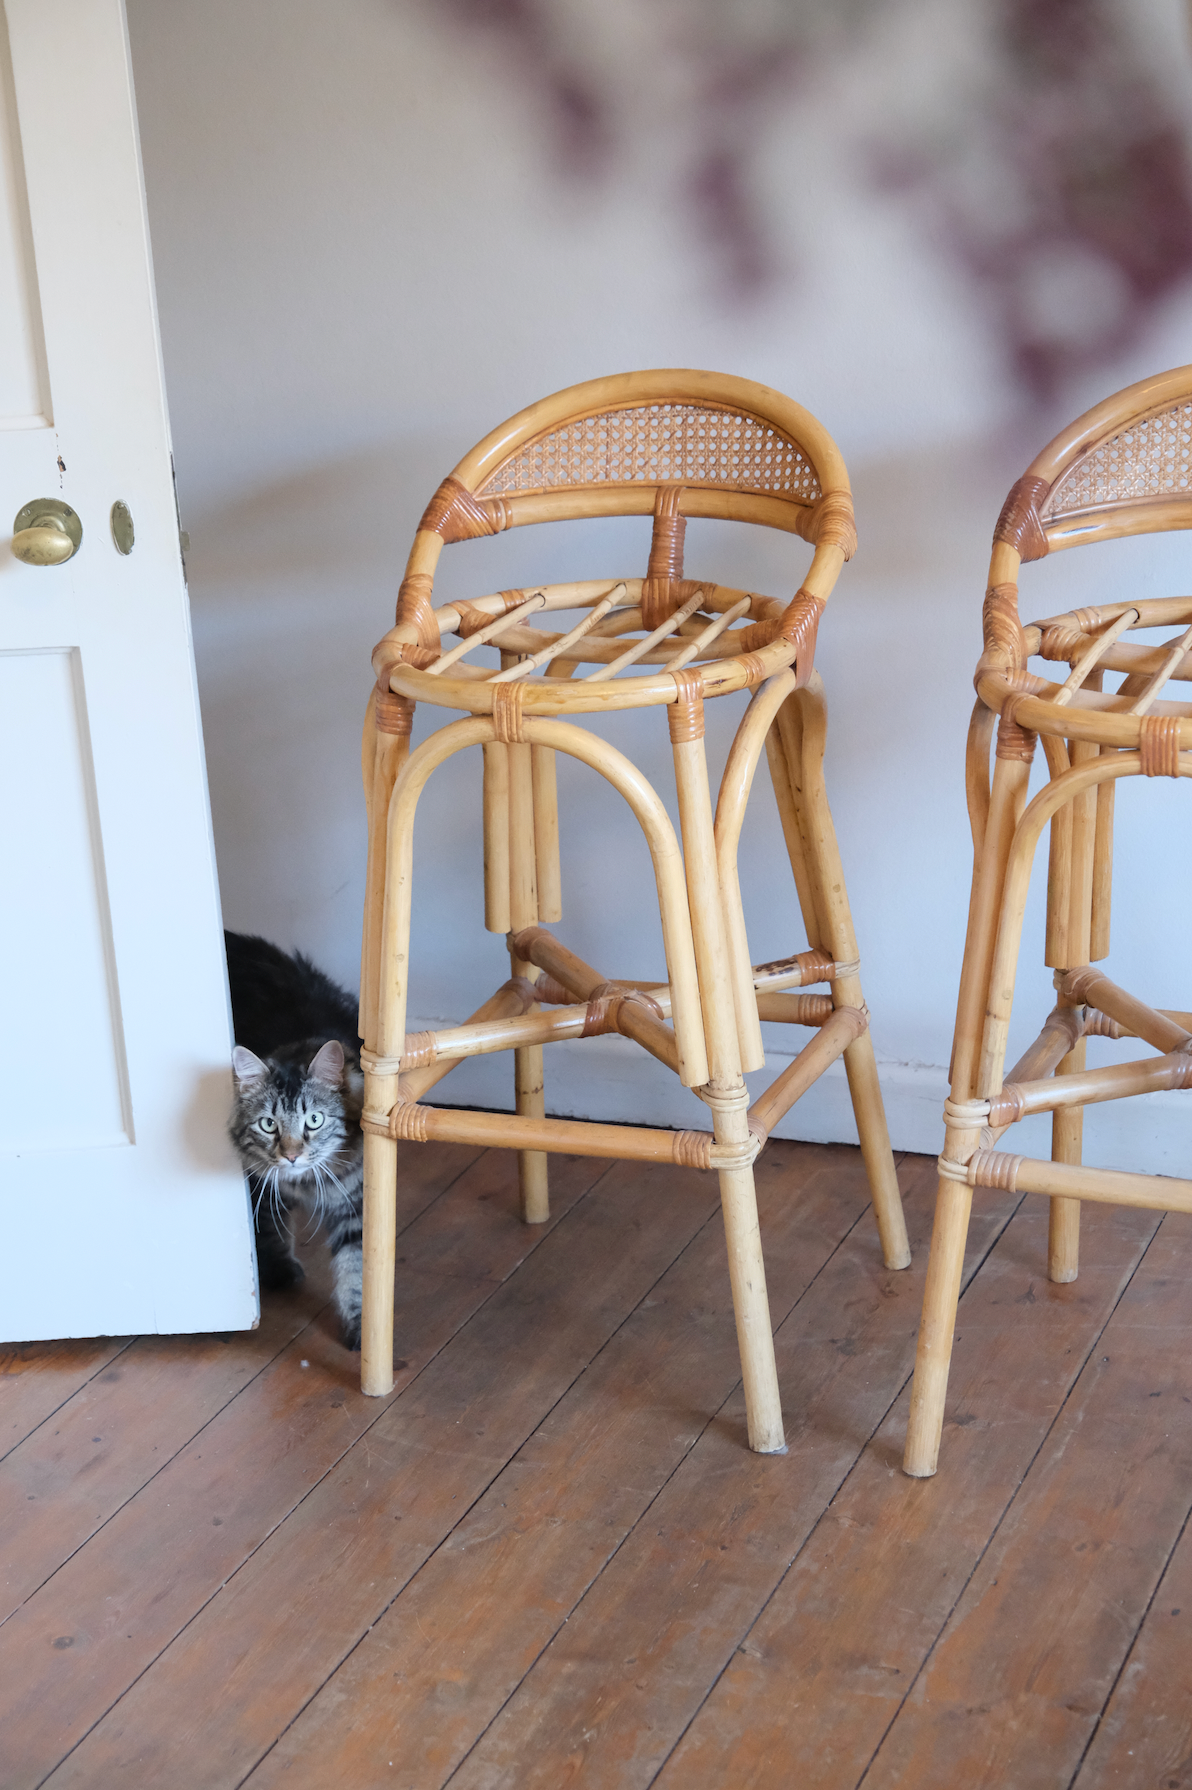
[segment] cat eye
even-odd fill
[[[275,1118],[269,1115],[263,1115],[258,1119],[257,1124],[259,1129],[266,1133],[273,1133],[277,1131],[277,1122]]]
[[[305,1124],[306,1128],[310,1130],[318,1129],[324,1124],[325,1116],[321,1111],[313,1111],[306,1114]]]

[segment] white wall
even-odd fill
[[[979,46],[965,10],[927,3],[831,63],[767,124],[759,175],[788,268],[764,301],[740,307],[719,296],[705,250],[676,213],[666,141],[641,135],[607,179],[583,184],[559,176],[527,94],[487,43],[453,37],[434,8],[396,0],[206,0],[201,8],[128,0],[183,523],[191,532],[190,585],[226,923],[304,948],[348,984],[356,985],[364,843],[357,746],[372,644],[386,630],[410,537],[427,496],[474,439],[537,396],[599,373],[653,365],[709,365],[786,389],[832,429],[852,470],[861,541],[823,624],[819,662],[832,700],[828,775],[896,1146],[936,1151],[970,873],[962,756],[991,526],[1009,483],[1067,414],[1142,373],[1191,358],[1192,294],[1170,298],[1126,356],[1091,373],[1047,415],[1023,409],[974,289],[934,247],[914,209],[865,183],[857,147],[874,104],[906,75],[945,82]],[[481,932],[477,769],[465,756],[440,775],[421,825],[411,1026],[462,1018],[508,972],[501,942]],[[560,765],[566,861],[564,937],[610,975],[662,973],[647,861],[613,799],[580,767]],[[1178,891],[1187,886],[1187,789],[1144,787],[1121,797],[1119,921],[1111,972],[1164,1004],[1192,1006]],[[621,1040],[560,1047],[547,1058],[553,1110],[691,1124],[700,1112],[667,1074]],[[761,778],[742,853],[756,960],[804,947],[770,798]],[[692,524],[689,568],[789,594],[807,557],[800,543]],[[443,574],[462,595],[553,575],[567,553],[551,530],[449,549]],[[1116,594],[1156,550],[1132,543],[1090,559],[1071,553],[1030,572],[1026,607],[1045,613]],[[1095,1114],[1091,1155],[1171,1166],[1172,1131],[1159,1140],[1150,1108],[1134,1107],[1128,1141]],[[780,1128],[792,1136],[854,1137],[842,1075],[829,1075]],[[649,524],[614,523],[595,535],[591,566],[630,575],[643,569]],[[443,1096],[507,1105],[510,1070],[503,1058],[461,1068]],[[617,732],[665,789],[670,755],[657,716],[638,715]],[[1139,29],[1183,54],[1176,0],[1139,0]],[[1025,976],[1015,1032],[1025,1042],[1050,1004],[1048,973]],[[1160,548],[1146,588],[1188,589],[1184,543]],[[724,752],[740,706],[730,699],[709,711],[710,748]],[[1156,829],[1177,873],[1161,902],[1151,891]],[[628,29],[642,6],[623,5],[608,30]]]

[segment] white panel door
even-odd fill
[[[181,561],[123,0],[0,0],[0,1031],[0,1340],[250,1327],[257,1319],[255,1262],[245,1186],[225,1136],[231,1042],[218,900],[183,567]],[[14,520],[27,503],[49,499],[71,506],[82,525],[81,545],[65,564],[24,564],[13,549]],[[132,551],[119,551],[110,519],[118,501],[132,514]]]

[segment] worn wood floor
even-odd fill
[[[881,1268],[857,1151],[773,1143],[757,1171],[790,1453],[764,1459],[747,1453],[715,1179],[690,1172],[554,1158],[554,1220],[532,1231],[517,1223],[513,1159],[441,1145],[407,1153],[399,1196],[398,1387],[387,1401],[364,1400],[334,1332],[318,1250],[305,1289],[268,1300],[258,1332],[217,1337],[84,1341],[4,1350],[0,1378],[0,1782],[5,1790],[208,1790],[550,1787],[914,1786],[918,1790],[1192,1786],[1192,1226],[1182,1217],[1087,1207],[1081,1279],[1059,1288],[1045,1280],[1045,1202],[984,1195],[975,1213],[941,1474],[912,1483],[898,1469],[935,1180],[928,1158],[900,1163],[916,1264],[902,1275]]]

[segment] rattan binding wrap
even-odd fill
[[[412,730],[416,704],[400,694],[393,693],[382,687],[377,690],[375,709],[375,722],[378,732],[401,737],[409,736]]]
[[[1048,544],[1040,516],[1040,506],[1048,495],[1050,487],[1047,481],[1024,474],[1012,488],[1005,501],[994,532],[994,541],[1007,544],[1015,548],[1021,561],[1034,561],[1047,555]]]
[[[1019,616],[1017,604],[1017,587],[1013,584],[999,584],[988,589],[985,596],[982,616],[984,643],[987,651],[1001,651],[1006,657],[1007,667],[1025,668],[1027,661],[1025,635]]]
[[[640,602],[643,627],[648,633],[657,628],[699,588],[697,583],[682,580],[686,521],[680,510],[683,487],[675,483],[659,486],[655,502],[654,523],[647,573],[642,584]]]
[[[522,743],[525,737],[523,727],[523,709],[526,687],[524,681],[494,684],[492,716],[496,740],[506,743]]]
[[[494,503],[481,503],[460,481],[448,475],[428,503],[420,523],[420,530],[436,533],[447,543],[493,535],[508,526],[509,518],[507,507],[498,500]]]
[[[677,690],[677,700],[667,708],[670,739],[675,744],[702,739],[705,729],[702,681],[697,673],[683,669],[672,674]]]
[[[433,575],[427,572],[407,572],[399,588],[395,626],[411,626],[417,631],[419,644],[437,654],[441,649],[441,635],[432,603]]]
[[[813,507],[810,517],[802,531],[804,538],[816,545],[838,546],[847,562],[856,553],[857,539],[854,511],[851,496],[847,491],[834,490],[824,493]]]
[[[1180,721],[1178,716],[1147,714],[1141,720],[1139,744],[1143,774],[1149,777],[1162,776],[1179,777]]]
[[[1019,725],[1014,718],[1012,703],[1004,709],[999,719],[997,733],[996,756],[1001,759],[1017,759],[1029,764],[1033,761],[1037,740],[1037,734]]]

